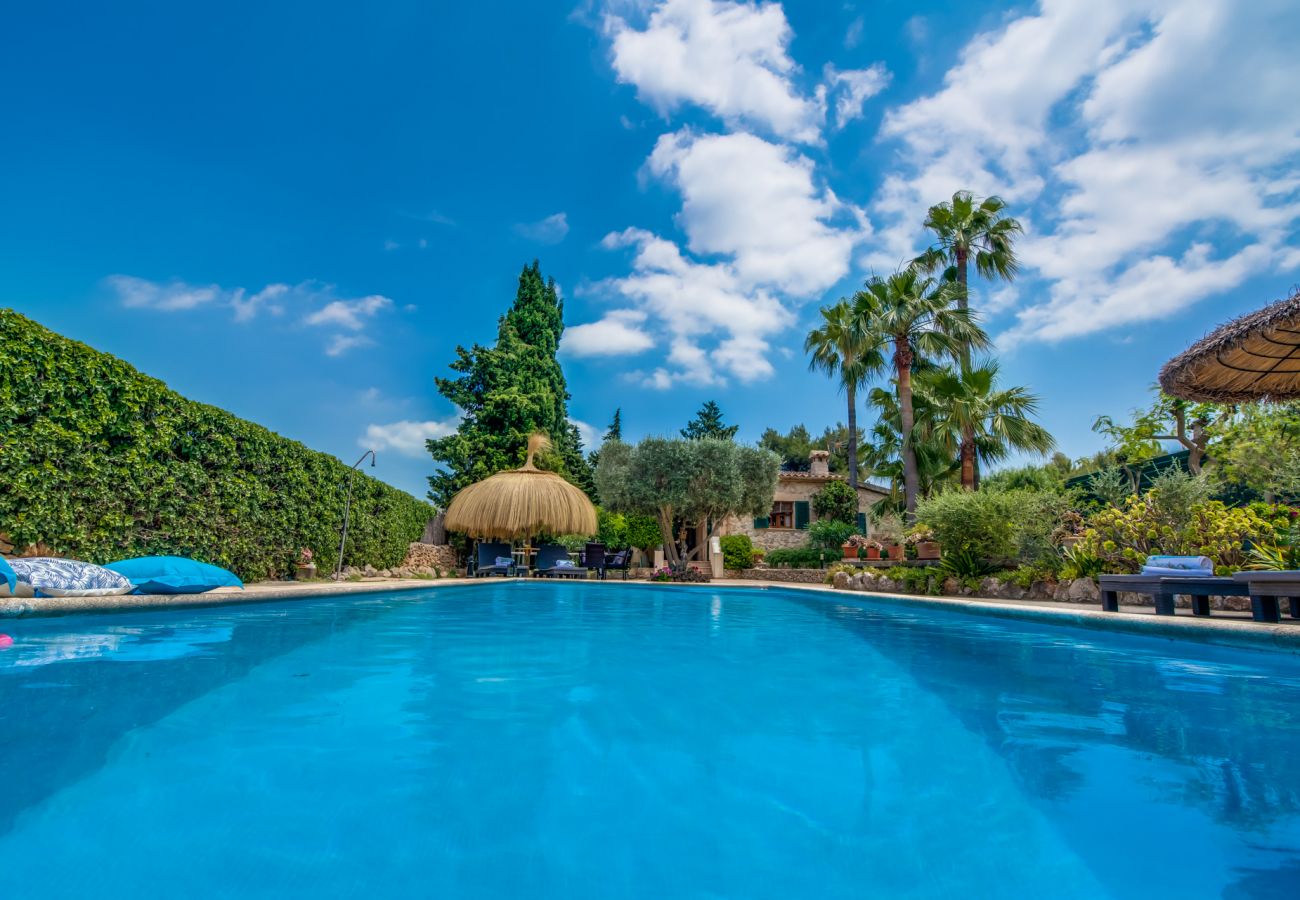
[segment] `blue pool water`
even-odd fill
[[[0,623],[17,643],[0,654],[0,898],[560,897],[627,898],[1300,897],[1300,666],[1290,657],[1056,628],[788,591],[579,584],[495,583],[400,595]]]

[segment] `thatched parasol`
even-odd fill
[[[1159,382],[1168,394],[1189,400],[1219,402],[1234,402],[1256,400],[1281,400],[1300,396],[1300,290],[1292,296],[1222,326],[1167,363],[1160,372]]]
[[[529,438],[527,458],[523,468],[498,473],[459,491],[452,499],[446,511],[445,526],[447,530],[465,533],[473,537],[511,540],[543,533],[558,534],[594,534],[598,528],[595,507],[583,492],[557,474],[537,469],[533,462],[535,454],[549,443],[544,435],[534,434]]]

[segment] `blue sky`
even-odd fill
[[[0,303],[130,362],[190,397],[218,405],[350,462],[368,445],[379,449],[378,476],[423,496],[426,437],[453,428],[455,413],[433,390],[457,344],[491,340],[521,266],[536,257],[562,287],[570,329],[562,349],[575,418],[600,432],[617,406],[630,436],[676,431],[704,399],[716,399],[746,438],[801,422],[815,430],[844,418],[843,400],[825,379],[807,373],[800,345],[819,304],[852,292],[870,272],[887,273],[923,245],[923,210],[959,188],[1003,196],[1027,227],[1016,284],[981,287],[976,301],[1002,348],[1005,377],[1042,395],[1042,419],[1072,457],[1100,447],[1090,422],[1142,403],[1161,363],[1217,322],[1285,295],[1298,278],[1300,120],[1292,96],[1300,71],[1291,46],[1300,15],[1283,0],[1236,4],[1228,0],[1045,0],[1039,3],[568,2],[119,4],[77,11],[33,3],[7,10],[0,40],[6,135],[0,143]]]

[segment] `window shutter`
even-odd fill
[[[753,525],[754,529],[759,530],[769,528],[769,517],[755,517]]]
[[[867,525],[866,514],[862,512],[859,512],[856,517],[856,527],[860,533],[865,534],[867,530]]]
[[[795,501],[794,506],[795,529],[808,529],[810,522],[810,503],[807,501]]]

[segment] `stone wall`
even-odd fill
[[[752,568],[744,570],[725,570],[724,577],[728,579],[766,581],[785,583],[824,583],[827,574],[827,570],[817,569]]]
[[[444,572],[458,568],[455,549],[448,545],[439,545],[416,542],[409,545],[407,554],[405,559],[399,568],[418,569],[432,567]]]

